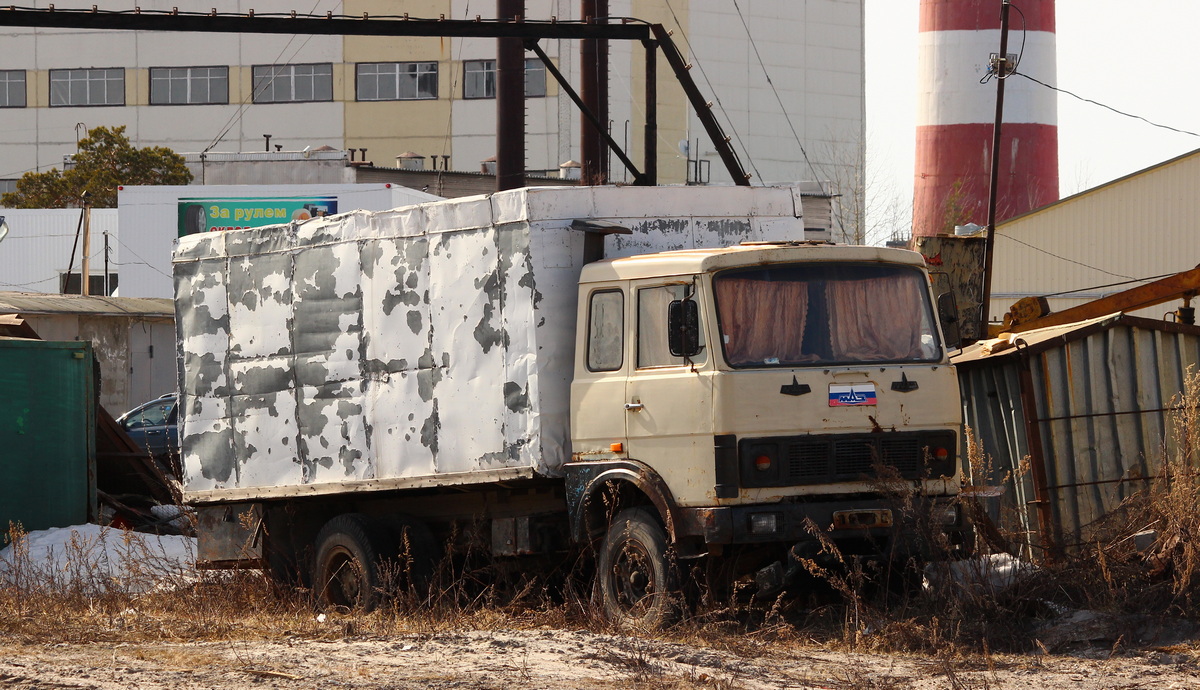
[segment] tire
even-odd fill
[[[619,625],[641,627],[652,630],[668,626],[677,620],[679,612],[678,574],[669,557],[665,532],[655,516],[645,508],[638,507],[622,510],[610,526],[603,542],[598,563],[597,578],[603,613],[609,621]]]
[[[185,210],[185,234],[192,234],[201,233],[207,231],[207,216],[204,207],[200,205],[189,205]]]
[[[313,584],[318,603],[322,605],[364,611],[372,611],[381,601],[381,580],[380,561],[396,551],[387,530],[363,514],[344,514],[332,518],[319,532],[316,541],[317,547],[314,569]]]

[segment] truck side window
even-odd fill
[[[618,290],[607,290],[593,293],[590,297],[588,323],[587,366],[590,371],[614,371],[621,368],[623,360],[623,332],[624,328],[623,293]]]
[[[638,307],[637,368],[668,366],[682,366],[687,363],[683,358],[671,356],[667,336],[667,324],[668,306],[672,300],[683,299],[688,291],[689,286],[676,284],[657,287],[643,288],[637,291]],[[692,363],[702,363],[707,355],[703,352],[692,359]],[[700,335],[703,343],[703,324],[701,324]]]

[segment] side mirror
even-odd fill
[[[945,343],[948,348],[960,348],[962,340],[958,320],[958,310],[955,297],[953,292],[946,292],[938,296],[937,303],[938,316],[941,323]]]
[[[701,351],[701,346],[699,340],[699,317],[697,303],[691,299],[670,301],[668,308],[668,346],[671,355],[675,357],[692,357],[698,355]]]

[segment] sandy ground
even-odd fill
[[[1008,656],[995,654],[989,658],[941,660],[911,656],[830,652],[820,648],[779,650],[747,642],[741,654],[647,639],[560,630],[500,630],[328,641],[240,642],[173,644],[13,645],[0,643],[0,688],[178,689],[193,688],[581,688],[745,688],[916,689],[995,690],[1013,688],[1069,688],[1080,690],[1143,688],[1161,690],[1200,688],[1200,657],[1193,648],[1111,654],[1109,649],[1091,649],[1072,655]]]

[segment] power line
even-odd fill
[[[231,116],[217,136],[212,141],[201,153],[206,153],[222,141],[234,125],[238,123],[251,103],[258,89],[252,75],[250,92],[243,99],[238,108]],[[298,36],[293,34],[274,60],[274,64],[278,64]],[[292,54],[292,57],[306,46],[312,37],[310,33]],[[317,0],[309,13],[310,17],[322,1]],[[276,77],[273,69],[271,80]],[[271,82],[263,83],[263,88]]]
[[[733,4],[737,12],[761,69],[799,148],[805,162],[814,176],[814,180],[820,185],[819,176],[808,155],[784,104],[768,72],[757,46],[757,42],[752,35],[738,2],[734,0]],[[760,181],[765,181],[760,177]]]
[[[732,120],[726,111],[719,95],[714,88],[695,51],[691,48],[689,39],[669,0],[664,1],[678,29],[688,51],[692,56],[693,63],[698,67],[703,78],[718,107],[728,123],[732,124]],[[749,150],[742,141],[737,129],[731,126],[730,128],[739,145],[745,153],[746,158],[759,181],[763,183],[763,178],[759,172]]]
[[[1132,283],[1146,282],[1156,280],[1174,275],[1174,273],[1165,274],[1117,282],[1064,291],[1042,295],[1044,297],[1053,297],[1066,295],[1093,290],[1124,285]]]
[[[997,236],[1012,241],[1030,248],[1036,251],[1058,259],[1116,277],[1129,279],[1131,281],[1135,281],[1140,280],[1131,276],[1112,272],[1072,259],[1054,253],[1010,236],[998,234]]]
[[[0,285],[7,287],[24,288],[49,282],[58,280],[60,276],[52,276],[52,277],[40,280],[33,281],[25,283],[11,283],[3,281],[0,281]]]
[[[1015,72],[1012,74],[1023,77],[1040,85],[1050,89],[1073,97],[1081,101],[1102,107],[1115,113],[1130,118],[1139,120],[1156,127],[1196,137],[1200,137],[1198,133],[1173,127],[1166,125],[1156,123],[1144,117],[1126,112],[1100,102],[1080,96],[1068,90],[1053,86],[1024,73]]]
[[[132,265],[145,265],[161,275],[168,278],[173,278],[170,274],[166,273],[147,261],[135,252],[121,240],[119,233],[115,235],[118,244],[122,249],[132,255],[140,261],[133,262],[115,262],[117,266]]]

